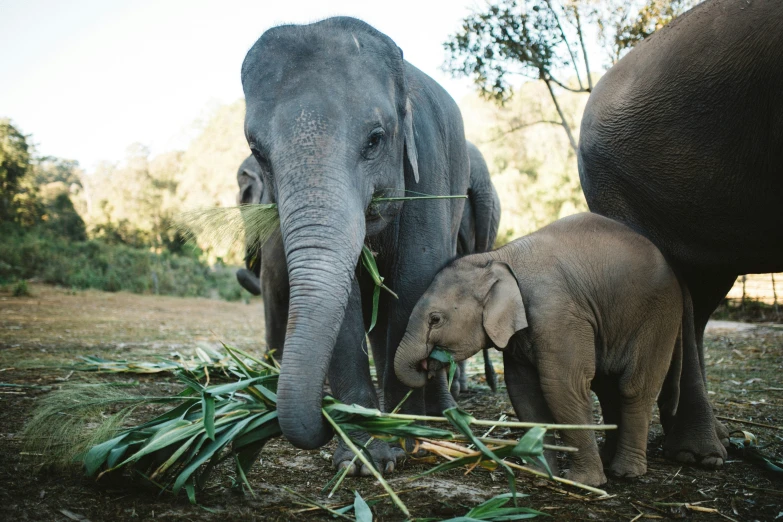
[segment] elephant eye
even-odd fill
[[[262,170],[267,173],[271,173],[271,167],[268,159],[265,154],[258,149],[255,145],[251,145],[251,151],[254,157],[259,164]]]
[[[371,159],[376,155],[379,150],[385,136],[385,132],[379,128],[375,128],[369,135],[367,139],[363,150],[363,154],[367,159]]]
[[[429,319],[429,326],[432,327],[437,327],[441,325],[444,321],[442,314],[435,312],[430,314]]]

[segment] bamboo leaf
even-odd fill
[[[443,414],[462,434],[469,438],[474,445],[486,456],[502,467],[505,473],[512,493],[516,496],[516,487],[514,472],[507,466],[505,462],[486,446],[475,436],[470,428],[470,424],[473,419],[471,415],[463,411],[456,407],[444,410]]]
[[[207,435],[211,440],[215,440],[215,406],[214,397],[205,390],[202,395],[202,406],[204,427]]]
[[[380,293],[381,287],[376,285],[373,291],[371,323],[367,333],[370,333],[374,328],[376,324],[377,320],[379,303]]]
[[[115,447],[125,439],[128,435],[127,433],[107,441],[95,446],[88,451],[83,460],[87,475],[90,476],[94,475],[103,464],[111,451]]]
[[[253,419],[244,419],[236,424],[213,441],[208,442],[201,452],[198,455],[180,474],[177,478],[172,488],[173,493],[177,493],[196,470],[229,442],[233,436],[248,424]]]
[[[354,506],[354,511],[357,522],[372,522],[373,518],[371,509],[365,501],[361,496],[358,491],[354,490],[355,498],[353,508]]]

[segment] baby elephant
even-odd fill
[[[394,360],[397,377],[408,386],[421,387],[438,366],[428,355],[437,346],[451,352],[458,362],[491,345],[503,351],[506,385],[516,414],[521,421],[568,424],[593,424],[591,389],[599,396],[605,422],[618,425],[618,431],[607,431],[606,442],[600,456],[593,431],[563,430],[564,444],[577,447],[567,477],[593,486],[606,483],[603,464],[617,477],[635,477],[646,473],[646,443],[653,406],[658,396],[664,429],[677,409],[682,352],[683,293],[675,275],[656,246],[624,225],[595,214],[586,213],[564,218],[492,252],[462,257],[441,270],[415,307]]]

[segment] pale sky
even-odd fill
[[[136,141],[150,146],[153,153],[185,147],[193,121],[208,114],[209,107],[241,98],[240,68],[246,52],[265,29],[286,22],[306,23],[334,15],[347,15],[361,18],[391,37],[403,49],[406,59],[437,80],[458,100],[473,89],[470,79],[454,80],[439,69],[446,55],[441,43],[460,28],[460,22],[480,0],[397,0],[393,2],[305,0],[227,0],[223,1],[189,0],[69,0],[0,0],[0,117],[9,117],[24,134],[32,134],[39,153],[77,160],[89,171],[101,160],[120,161],[127,147]]]

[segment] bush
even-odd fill
[[[138,248],[120,244],[109,244],[101,240],[71,241],[52,234],[44,227],[26,230],[6,223],[0,227],[0,283],[13,283],[24,279],[37,278],[47,283],[82,289],[91,288],[110,292],[123,291],[138,293],[184,296],[219,297],[230,300],[241,299],[241,292],[231,270],[223,267],[213,270],[196,256],[178,255],[165,251],[157,253],[147,248]]]
[[[19,280],[15,286],[13,292],[13,297],[23,297],[32,296],[28,288],[27,282],[24,280]]]

